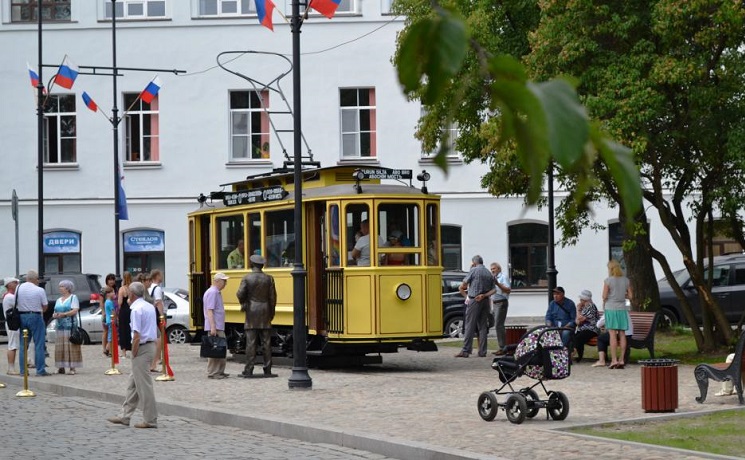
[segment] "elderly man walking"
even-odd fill
[[[466,358],[471,354],[473,343],[473,338],[477,329],[479,333],[479,344],[478,357],[486,357],[487,351],[488,317],[490,313],[489,297],[496,292],[494,279],[491,273],[483,264],[483,258],[476,254],[472,259],[472,265],[468,274],[459,288],[460,293],[466,298],[465,333],[462,351],[454,356]]]
[[[127,387],[125,400],[117,417],[109,418],[109,423],[129,426],[131,417],[140,403],[142,404],[143,416],[144,421],[135,425],[136,428],[157,428],[157,411],[152,378],[149,372],[150,364],[156,353],[157,323],[155,307],[144,299],[146,290],[143,284],[139,282],[132,282],[129,287],[129,295],[128,299],[131,307],[132,355],[132,368]]]
[[[33,339],[35,351],[36,376],[43,376],[51,375],[45,371],[45,347],[46,329],[42,313],[47,310],[48,302],[45,290],[39,286],[39,274],[33,270],[29,270],[26,276],[26,281],[16,288],[16,306],[20,313],[21,323],[20,332],[27,328]],[[26,347],[20,343],[19,367],[22,375],[26,370]]]
[[[221,292],[225,287],[229,277],[221,272],[214,274],[212,286],[203,294],[203,308],[205,321],[204,325],[204,329],[210,336],[225,337],[225,310]],[[207,370],[208,378],[213,379],[224,379],[230,375],[225,373],[226,362],[226,358],[207,358]]]

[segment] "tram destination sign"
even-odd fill
[[[394,179],[398,180],[407,179],[412,179],[412,170],[406,169],[375,168],[360,168],[359,170],[362,174],[364,179]]]
[[[284,199],[289,193],[280,186],[274,186],[272,187],[268,187],[230,193],[226,193],[223,198],[223,203],[227,206],[237,206],[264,202],[279,201]]]

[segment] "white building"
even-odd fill
[[[288,24],[275,12],[273,33],[258,23],[253,0],[117,0],[122,15],[117,18],[117,65],[122,68],[183,69],[186,73],[123,70],[118,80],[119,140],[130,219],[119,224],[124,269],[164,268],[167,286],[187,286],[187,213],[198,207],[196,198],[230,182],[280,166],[286,158],[257,101],[250,83],[216,66],[217,55],[227,51],[264,51],[291,56],[292,35]],[[332,21],[313,13],[301,28],[302,130],[315,159],[328,166],[349,161],[432,173],[429,190],[442,195],[443,241],[447,244],[445,261],[452,266],[467,268],[474,253],[511,268],[513,283],[525,283],[511,296],[510,316],[542,315],[546,308],[545,271],[547,212],[524,208],[521,198],[495,199],[478,186],[486,166],[465,164],[454,154],[447,177],[430,162],[413,135],[422,108],[404,99],[391,60],[403,19],[388,14],[390,0],[344,0]],[[111,116],[113,89],[111,76],[91,75],[84,66],[112,67],[112,27],[109,0],[53,1],[55,19],[43,25],[43,64],[45,86],[67,54],[82,70],[71,91],[54,85],[46,118],[47,134],[44,174],[44,219],[46,272],[62,269],[104,274],[115,271],[113,142]],[[4,170],[0,192],[0,274],[11,275],[15,270],[14,222],[11,217],[11,191],[19,196],[20,272],[37,265],[37,126],[35,89],[30,86],[26,63],[38,68],[36,1],[0,0],[0,43],[5,63],[0,69],[0,90],[5,108],[0,116],[0,156]],[[608,232],[586,232],[576,247],[555,249],[558,281],[574,299],[581,289],[590,288],[598,298],[613,243]],[[287,61],[276,56],[249,53],[224,55],[220,60],[232,69],[263,83],[290,69]],[[676,253],[663,227],[652,221],[653,244],[668,254]],[[158,73],[162,88],[151,105],[135,98]],[[617,210],[596,207],[596,220],[606,225],[616,221]],[[80,97],[85,90],[106,115],[88,110]],[[266,92],[270,110],[285,109],[277,93]],[[291,117],[275,116],[276,129],[291,129]],[[291,75],[281,83],[289,103],[293,100]],[[275,1],[278,10],[290,15],[290,2]],[[280,137],[292,156],[291,133]]]

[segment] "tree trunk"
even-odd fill
[[[654,269],[652,255],[650,251],[649,226],[645,213],[641,211],[634,220],[636,230],[633,235],[627,235],[627,239],[635,243],[628,248],[624,248],[624,260],[626,264],[627,275],[631,282],[633,293],[632,310],[641,311],[660,311],[659,290]],[[622,210],[619,214],[619,220],[625,230],[627,228],[624,214]]]

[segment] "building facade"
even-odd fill
[[[293,101],[291,74],[280,80],[281,91],[263,85],[291,70],[292,36],[280,13],[290,16],[291,2],[276,1],[273,33],[258,22],[253,0],[117,0],[117,65],[122,68],[115,93],[110,72],[89,67],[112,67],[112,2],[108,0],[43,1],[43,58],[42,81],[50,90],[45,104],[43,182],[45,271],[80,271],[103,274],[115,271],[115,238],[119,239],[123,268],[135,272],[163,268],[167,286],[187,287],[187,213],[198,207],[197,197],[250,175],[271,171],[292,156],[292,117],[283,113]],[[546,209],[525,208],[521,197],[495,199],[479,187],[485,165],[464,163],[456,152],[452,154],[447,175],[436,168],[413,135],[422,108],[403,96],[391,59],[404,19],[390,14],[390,0],[343,0],[332,21],[313,12],[302,27],[301,50],[303,151],[325,166],[349,162],[431,173],[428,190],[442,195],[442,236],[446,268],[467,269],[474,253],[508,268],[515,288],[511,300],[510,316],[543,315],[547,298],[545,278],[548,222]],[[11,194],[14,189],[19,197],[18,215],[20,272],[37,265],[37,139],[36,90],[30,85],[26,63],[38,72],[37,1],[0,0],[0,44],[6,58],[0,72],[2,101],[6,104],[0,125],[0,153],[5,171],[0,180],[0,274],[11,275],[15,270],[14,223],[11,214]],[[557,280],[573,298],[584,288],[600,295],[607,259],[619,251],[617,211],[598,204],[594,217],[609,230],[585,232],[576,246],[556,249]],[[118,236],[114,228],[114,156],[111,114],[115,98],[120,117],[118,146],[130,219],[121,221]],[[81,68],[72,90],[48,84],[65,55]],[[676,253],[664,229],[653,220],[651,238],[663,252]],[[162,88],[149,104],[138,97],[145,86],[156,78]],[[85,91],[98,107],[97,113],[88,109],[81,96]]]

